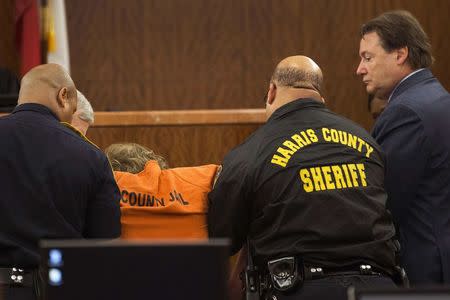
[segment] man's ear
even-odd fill
[[[275,84],[271,82],[269,85],[269,88],[267,96],[267,104],[272,105],[276,97],[277,88]]]
[[[399,64],[400,65],[405,63],[407,59],[409,54],[409,50],[407,46],[400,48],[396,50],[396,58],[397,64]]]
[[[57,102],[60,107],[65,107],[66,104],[68,100],[68,90],[65,86],[58,91],[57,98]]]

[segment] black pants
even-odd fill
[[[0,300],[36,300],[34,291],[32,287],[20,287],[5,285],[0,284]]]
[[[283,299],[292,300],[296,299],[303,300],[347,300],[347,291],[348,287],[353,286],[357,289],[360,288],[393,288],[396,286],[392,280],[388,277],[377,275],[339,275],[337,276],[331,276],[319,279],[308,280],[304,281],[302,286],[293,291],[286,293],[275,291],[267,298],[271,300],[285,300]]]

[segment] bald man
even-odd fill
[[[223,168],[209,197],[208,227],[209,237],[227,237],[231,239],[231,254],[235,254],[248,240],[254,261],[262,275],[263,281],[271,282],[271,288],[265,290],[265,295],[272,299],[347,299],[346,289],[349,285],[364,286],[394,286],[392,279],[395,267],[394,251],[396,243],[393,239],[395,232],[391,218],[385,208],[386,194],[383,187],[384,163],[379,147],[366,131],[352,122],[326,109],[322,95],[322,72],[315,62],[304,56],[293,56],[282,60],[277,66],[270,81],[266,102],[267,122],[244,142],[229,153],[223,161]]]
[[[35,299],[32,287],[39,262],[38,243],[40,239],[113,238],[120,236],[120,210],[119,205],[120,195],[109,164],[104,154],[98,148],[84,140],[73,130],[61,124],[61,122],[70,123],[77,106],[76,88],[71,78],[61,66],[53,64],[37,66],[23,77],[19,96],[18,105],[10,115],[0,118],[0,139],[2,143],[0,154],[2,196],[0,198],[0,285],[7,288],[6,299]]]

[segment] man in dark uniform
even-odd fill
[[[429,39],[420,24],[408,11],[391,11],[383,14],[367,22],[361,29],[360,53],[361,61],[356,72],[361,76],[368,92],[384,99],[388,99],[387,106],[375,124],[372,135],[381,146],[386,155],[386,187],[389,197],[388,206],[391,211],[398,229],[400,243],[402,247],[401,260],[413,285],[450,284],[450,95],[429,70],[433,61]]]
[[[231,237],[231,254],[236,253],[248,240],[256,264],[265,279],[271,279],[270,296],[275,299],[347,299],[346,288],[351,285],[360,286],[394,286],[390,278],[394,273],[396,248],[393,239],[395,232],[389,213],[385,210],[386,194],[383,188],[384,172],[384,162],[379,147],[366,131],[352,122],[327,110],[321,95],[322,73],[318,66],[309,58],[302,56],[293,56],[285,59],[278,64],[272,77],[267,96],[266,109],[268,118],[267,123],[225,157],[222,171],[209,198],[208,229],[210,237]]]
[[[104,154],[98,148],[84,140],[74,131],[59,122],[70,123],[77,104],[76,88],[71,78],[61,66],[53,64],[37,66],[24,76],[21,82],[18,105],[10,115],[0,118],[0,138],[2,145],[0,152],[2,195],[0,199],[0,284],[5,295],[4,299],[34,299],[32,285],[39,262],[38,243],[40,239],[85,238],[115,238],[120,236],[120,210],[119,205],[120,195],[109,164]]]

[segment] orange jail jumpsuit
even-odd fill
[[[152,160],[147,162],[144,170],[137,174],[117,171],[113,172],[121,193],[121,209],[122,239],[142,239],[155,238],[159,239],[170,238],[182,238],[207,239],[206,219],[207,205],[207,195],[211,190],[218,165],[206,165],[194,167],[186,167],[161,170],[157,162]]]

